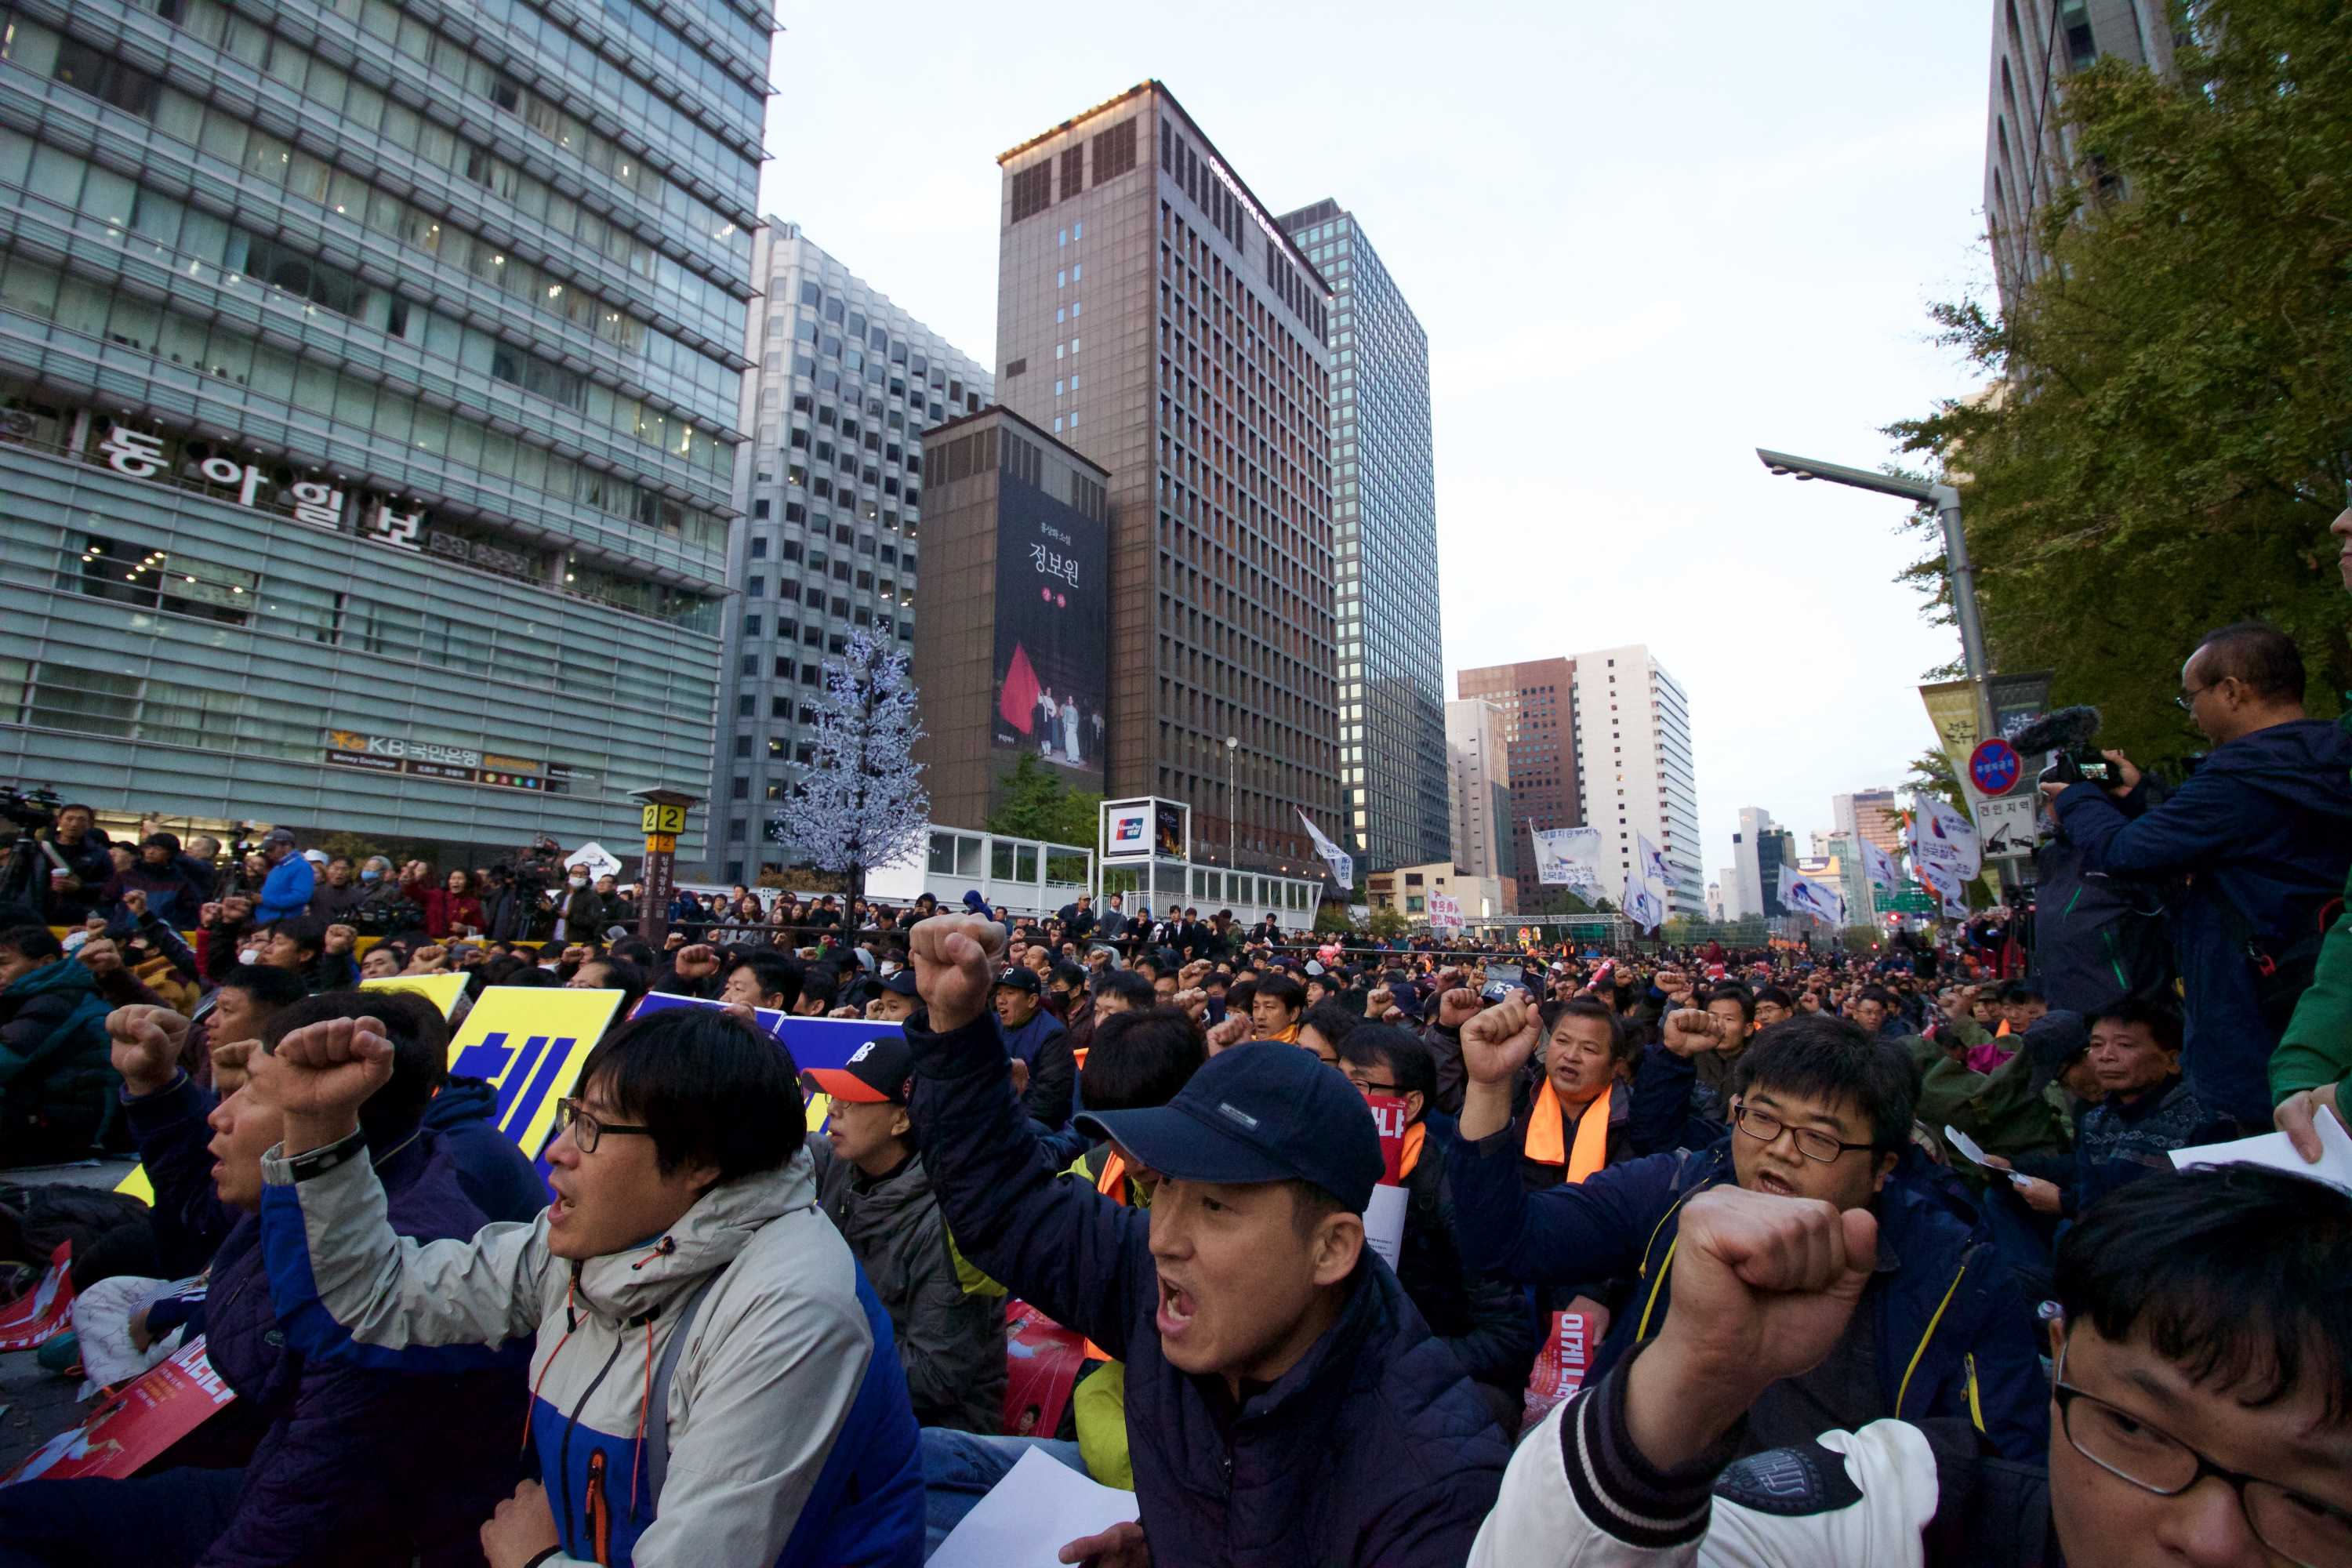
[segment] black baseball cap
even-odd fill
[[[911,1096],[912,1050],[902,1037],[872,1039],[860,1046],[842,1068],[803,1070],[802,1077],[804,1087],[850,1102],[908,1104]]]
[[[1078,1115],[1075,1123],[1086,1135],[1113,1140],[1149,1168],[1178,1179],[1243,1185],[1299,1179],[1324,1190],[1349,1212],[1362,1214],[1384,1170],[1378,1132],[1362,1096],[1347,1079],[1297,1045],[1257,1042],[1234,1047],[1210,1058],[1168,1105]]]
[[[885,977],[881,983],[883,991],[914,998],[919,994],[916,976],[911,966],[905,966]]]
[[[1032,994],[1041,994],[1042,987],[1039,978],[1034,971],[1023,965],[1011,965],[1000,972],[993,984],[996,988],[1010,988]]]

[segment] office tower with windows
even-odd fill
[[[1428,347],[1425,333],[1399,286],[1364,235],[1359,219],[1328,198],[1280,219],[1334,289],[1332,328],[1333,507],[1337,542],[1341,775],[1349,846],[1360,863],[1385,867],[1437,859],[1448,852],[1448,723],[1444,710]]]
[[[1190,803],[1195,858],[1222,862],[1229,838],[1245,868],[1320,872],[1298,813],[1329,833],[1339,822],[1339,709],[1330,449],[1329,293],[1315,268],[1163,84],[1148,80],[1003,153],[996,388],[1002,405],[1101,467],[1110,476],[1108,788],[1114,795],[1159,795]]]
[[[1902,854],[1903,814],[1895,791],[1882,786],[1832,796],[1834,831],[1872,844],[1892,858]]]
[[[1467,875],[1497,879],[1505,886],[1507,910],[1517,911],[1516,860],[1506,721],[1500,706],[1481,698],[1450,700],[1444,709],[1449,761],[1451,858]]]
[[[814,752],[814,710],[823,693],[822,666],[855,628],[867,628],[911,650],[917,609],[923,431],[979,409],[991,395],[989,373],[785,221],[771,216],[756,236],[751,275],[761,292],[751,304],[740,426],[753,438],[730,551],[730,579],[743,595],[728,628],[709,878],[732,883],[791,863],[799,852],[768,829]]]
[[[2066,79],[2109,55],[2164,74],[2173,70],[2176,5],[2170,0],[2000,0],[1994,8],[1984,195],[1997,285],[2005,302],[2048,268],[2035,216],[2057,189],[2074,177],[2078,151],[2059,110]]]
[[[1651,883],[1670,913],[1698,917],[1705,906],[1687,701],[1680,686],[1641,644],[1573,655],[1577,688],[1575,752],[1586,823],[1601,830],[1606,895],[1615,900],[1624,874],[1641,869],[1640,843],[1644,837],[1660,850],[1673,875],[1665,888]]]
[[[504,849],[541,830],[571,843],[634,827],[633,787],[707,788],[714,708],[772,16],[759,0],[616,0],[584,9],[538,0],[27,0],[8,8],[0,67],[0,774],[193,826],[248,818]]]
[[[1501,712],[1511,798],[1512,874],[1517,884],[1517,909],[1522,912],[1543,912],[1569,890],[1541,885],[1530,830],[1581,826],[1583,822],[1575,754],[1575,668],[1569,658],[1551,658],[1462,670],[1456,674],[1459,699],[1491,701]]]

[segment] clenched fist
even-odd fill
[[[250,1084],[259,1097],[287,1113],[283,1150],[289,1156],[338,1140],[356,1129],[358,1108],[392,1077],[394,1049],[378,1018],[363,1017],[324,1020],[294,1029],[280,1039],[273,1052],[256,1053],[247,1062]]]
[[[1481,1011],[1483,1004],[1477,992],[1463,986],[1456,986],[1443,993],[1439,999],[1438,1024],[1443,1027],[1460,1029]]]
[[[1680,1057],[1693,1058],[1721,1048],[1726,1042],[1727,1027],[1724,1021],[1705,1011],[1693,1008],[1683,1008],[1668,1014],[1663,1024],[1661,1042],[1668,1050]]]
[[[709,944],[698,943],[682,948],[677,952],[674,962],[675,971],[681,979],[701,979],[718,973],[720,961],[716,949]]]
[[[1502,1002],[1475,1015],[1462,1028],[1461,1040],[1465,1073],[1474,1083],[1491,1086],[1507,1085],[1534,1053],[1541,1040],[1541,1019],[1522,992],[1514,992]]]
[[[967,914],[936,916],[918,923],[910,931],[909,956],[915,971],[919,992],[928,1009],[929,1028],[945,1035],[973,1021],[988,1010],[995,964],[1004,951],[1006,939],[1003,928],[993,921]]]
[[[150,1005],[132,1005],[115,1009],[106,1018],[112,1066],[122,1078],[128,1092],[134,1097],[158,1092],[172,1084],[189,1033],[190,1022],[172,1008]]]

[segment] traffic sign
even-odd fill
[[[2021,795],[1986,800],[1974,814],[1983,857],[1990,859],[2030,855],[2037,846],[2038,831],[2035,817],[2036,795],[2030,792]]]
[[[2015,748],[2006,740],[1996,737],[1983,742],[1975,748],[1969,758],[1969,775],[1979,791],[1989,796],[2004,795],[2019,783],[2022,775],[2022,759]]]

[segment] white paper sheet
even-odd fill
[[[2338,1118],[2323,1110],[2314,1118],[2323,1152],[2319,1163],[2308,1163],[2296,1152],[2284,1132],[2273,1132],[2231,1142],[2170,1151],[2170,1157],[2178,1169],[2242,1163],[2261,1165],[2324,1182],[2352,1194],[2352,1136]]]
[[[1367,1243],[1393,1270],[1396,1267],[1408,1205],[1408,1194],[1403,1187],[1383,1184],[1375,1186],[1370,1202],[1362,1217]]]
[[[1985,1152],[1972,1139],[1949,1124],[1946,1124],[1943,1131],[1946,1141],[1952,1149],[1979,1167],[1988,1170],[2000,1169],[1989,1164]],[[2013,1184],[2021,1188],[2029,1184],[2032,1179],[2011,1171],[2004,1173]]]
[[[956,1527],[929,1561],[929,1568],[1057,1568],[1059,1550],[1069,1542],[1096,1534],[1139,1516],[1136,1494],[1105,1486],[1031,1448]]]

